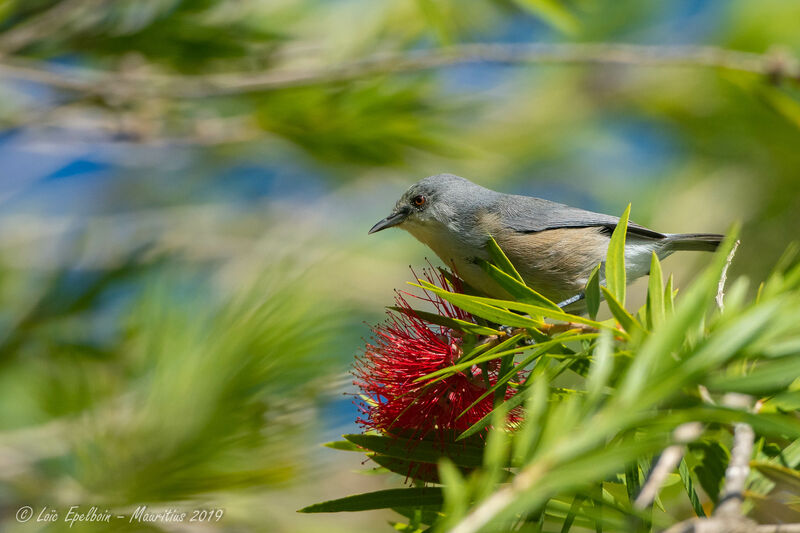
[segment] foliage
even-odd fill
[[[210,282],[219,270],[189,272],[164,266],[167,256],[138,254],[115,269],[99,274],[76,269],[4,298],[4,310],[28,309],[23,316],[6,316],[3,343],[2,430],[0,436],[3,457],[14,459],[14,469],[4,474],[5,505],[40,509],[60,505],[67,484],[69,505],[125,510],[147,503],[154,507],[185,501],[205,501],[209,494],[282,487],[312,469],[306,458],[310,431],[316,422],[315,407],[327,390],[318,381],[330,373],[331,358],[323,348],[342,323],[315,305],[308,293],[320,294],[314,272],[288,272],[278,263],[250,281],[241,278],[233,291]],[[136,529],[142,524],[123,522],[113,527]],[[47,527],[69,529],[63,519]],[[131,291],[119,292],[125,278]],[[104,332],[99,344],[97,330]]]
[[[741,219],[743,245],[731,271],[762,280],[800,223],[798,93],[795,81],[778,74],[800,51],[799,5],[785,1],[489,0],[466,3],[453,0],[0,0],[0,275],[0,509],[45,505],[155,502],[168,506],[211,502],[230,509],[224,521],[204,528],[242,531],[372,531],[384,515],[295,515],[294,508],[341,494],[386,488],[380,476],[349,475],[353,465],[314,445],[332,431],[354,417],[328,391],[342,392],[352,353],[384,296],[382,290],[423,254],[410,240],[384,234],[365,243],[365,229],[394,202],[399,188],[424,175],[448,170],[502,191],[530,194],[605,212],[619,212],[631,201],[640,206],[639,221],[664,231],[717,231]],[[522,356],[556,380],[529,398],[545,421],[563,398],[588,390],[606,402],[634,355],[673,320],[673,282],[683,286],[698,264],[674,258],[663,269],[676,272],[664,286],[655,260],[644,310],[636,313],[638,287],[629,288],[613,310],[624,331],[547,332]],[[509,45],[610,43],[701,44],[766,55],[765,75],[668,66],[483,62],[335,76],[330,71],[391,55],[397,66],[420,53],[438,53],[476,43]],[[709,510],[729,456],[731,420],[710,423],[655,502],[654,523],[667,524],[661,504],[676,518]],[[763,339],[701,379],[717,399],[729,389],[756,395],[796,375],[788,314],[776,319],[776,340]],[[473,297],[458,301],[485,315],[480,324],[444,322],[426,308],[419,318],[481,338],[497,334],[497,323],[526,330],[502,339],[513,344],[534,334],[524,314],[560,324],[573,319],[527,288],[497,254],[482,266],[526,308],[522,311]],[[761,431],[751,487],[752,517],[791,519],[797,447]],[[605,498],[604,521],[614,520],[613,502],[625,503],[651,463],[644,459],[597,491],[547,500],[546,513],[578,527],[589,525],[593,502]],[[687,344],[672,352],[690,354],[756,302],[739,278],[727,299],[727,311],[673,327]],[[440,508],[453,517],[475,506],[475,480],[461,492],[423,509],[397,508],[408,523],[432,522]],[[760,420],[785,420],[800,404],[793,384],[761,404]],[[579,324],[604,331],[603,288],[599,269],[586,288],[589,313]],[[407,449],[371,440],[382,469],[408,474]],[[655,411],[705,407],[689,384]],[[762,291],[759,302],[790,297],[789,279],[777,273]],[[472,464],[443,465],[442,476],[458,480],[476,466]],[[491,415],[470,429],[482,455]],[[610,353],[593,386],[583,382],[604,348]],[[4,511],[0,530],[34,530]],[[519,376],[504,379],[498,390],[517,391]],[[436,457],[417,458],[439,476]],[[313,263],[325,272],[297,277]],[[347,439],[334,445],[348,450],[357,446]],[[252,271],[269,278],[254,283]]]
[[[800,331],[796,318],[800,312],[800,266],[793,257],[769,277],[755,300],[746,299],[746,280],[740,278],[729,291],[724,311],[711,306],[736,235],[732,231],[708,267],[677,301],[671,287],[664,289],[659,262],[654,253],[647,304],[633,314],[623,306],[625,281],[624,246],[627,211],[612,239],[604,266],[609,288],[595,282],[590,289],[606,300],[614,318],[600,322],[565,314],[537,295],[537,303],[529,303],[533,289],[524,286],[509,261],[495,245],[494,269],[486,269],[496,280],[515,280],[514,301],[495,300],[442,289],[423,279],[418,285],[496,328],[499,324],[514,325],[514,335],[502,351],[478,356],[466,351],[454,364],[418,380],[429,383],[514,354],[515,363],[496,383],[515,389],[515,397],[495,396],[495,411],[440,448],[433,443],[406,444],[389,435],[344,436],[374,460],[401,449],[394,457],[421,464],[439,464],[439,478],[417,478],[413,470],[391,469],[428,484],[425,488],[393,489],[398,497],[407,498],[415,512],[403,530],[514,531],[569,530],[573,524],[605,531],[659,530],[694,512],[701,516],[718,501],[729,457],[732,423],[745,422],[756,430],[759,450],[770,449],[774,456],[749,479],[752,502],[770,501],[768,479],[797,476],[795,457],[788,468],[777,466],[800,443],[800,426],[794,408],[782,403],[797,395]],[[691,421],[704,423],[704,432],[689,445],[686,459],[679,469],[685,491],[682,497],[669,490],[670,507],[666,510],[659,499],[644,508],[633,505],[660,452],[676,440],[676,428]],[[398,506],[378,492],[308,506],[301,512],[329,512]],[[730,392],[752,395],[762,406],[776,401],[786,407],[735,409],[723,401]],[[495,344],[512,334],[490,336],[462,330],[464,345]],[[510,430],[503,421],[518,397],[525,397],[523,420]]]

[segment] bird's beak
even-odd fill
[[[374,225],[369,231],[368,234],[371,234],[397,225],[401,223],[406,219],[410,212],[403,210],[394,212]]]

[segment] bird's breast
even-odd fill
[[[460,234],[444,227],[435,228],[420,224],[410,224],[403,227],[422,243],[429,247],[440,259],[447,266],[470,286],[490,296],[506,299],[511,297],[489,277],[475,261],[475,258],[488,259],[485,244],[487,237],[485,233],[479,243],[472,241]]]

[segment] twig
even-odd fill
[[[465,44],[434,49],[403,52],[380,53],[365,59],[317,69],[276,69],[265,72],[242,72],[197,76],[157,76],[110,71],[79,69],[62,69],[56,73],[47,63],[32,61],[23,66],[16,62],[2,61],[0,73],[74,91],[110,97],[131,97],[142,92],[170,98],[200,98],[254,92],[259,92],[345,81],[379,75],[429,70],[449,66],[473,63],[528,64],[583,64],[696,67],[745,72],[781,79],[800,80],[800,64],[795,58],[770,52],[762,54],[705,46],[658,46],[602,43],[570,44],[531,43],[527,44]]]
[[[716,298],[716,303],[720,312],[724,311],[724,291],[727,278],[727,273],[739,245],[741,241],[737,240],[734,244],[726,260],[726,262],[722,270],[718,284],[718,288]]]
[[[741,507],[746,481],[750,471],[749,464],[752,456],[755,436],[752,427],[744,423],[737,423],[734,427],[734,442],[731,451],[731,457],[726,472],[724,489],[715,513],[722,517],[739,517],[741,513]],[[726,407],[751,409],[752,403],[750,396],[738,394],[727,394],[723,401]]]
[[[669,474],[678,466],[685,452],[685,444],[694,441],[702,434],[703,426],[696,421],[679,425],[673,432],[673,439],[677,443],[666,448],[661,454],[634,503],[634,507],[638,509],[644,509],[651,505]]]
[[[746,481],[750,471],[749,464],[753,452],[754,442],[754,433],[752,427],[744,423],[737,423],[734,427],[734,441],[731,451],[731,457],[725,476],[725,482],[720,501],[712,517],[701,519],[695,518],[678,523],[668,529],[665,533],[716,533],[743,532],[777,533],[800,532],[800,525],[759,525],[742,515],[742,504]],[[728,408],[751,409],[752,401],[750,397],[742,394],[727,394],[722,402]]]
[[[563,323],[555,323],[557,324],[545,323],[541,325],[538,329],[543,333],[551,336],[560,333],[575,330],[586,333],[597,333],[598,331],[596,328],[583,324],[571,322],[567,322]]]
[[[756,526],[753,533],[800,533],[800,523],[796,523],[794,524],[785,524],[763,525]]]

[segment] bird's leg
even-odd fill
[[[579,301],[585,298],[585,292],[580,292],[580,293],[561,302],[557,304],[559,308],[564,308],[569,305]]]

